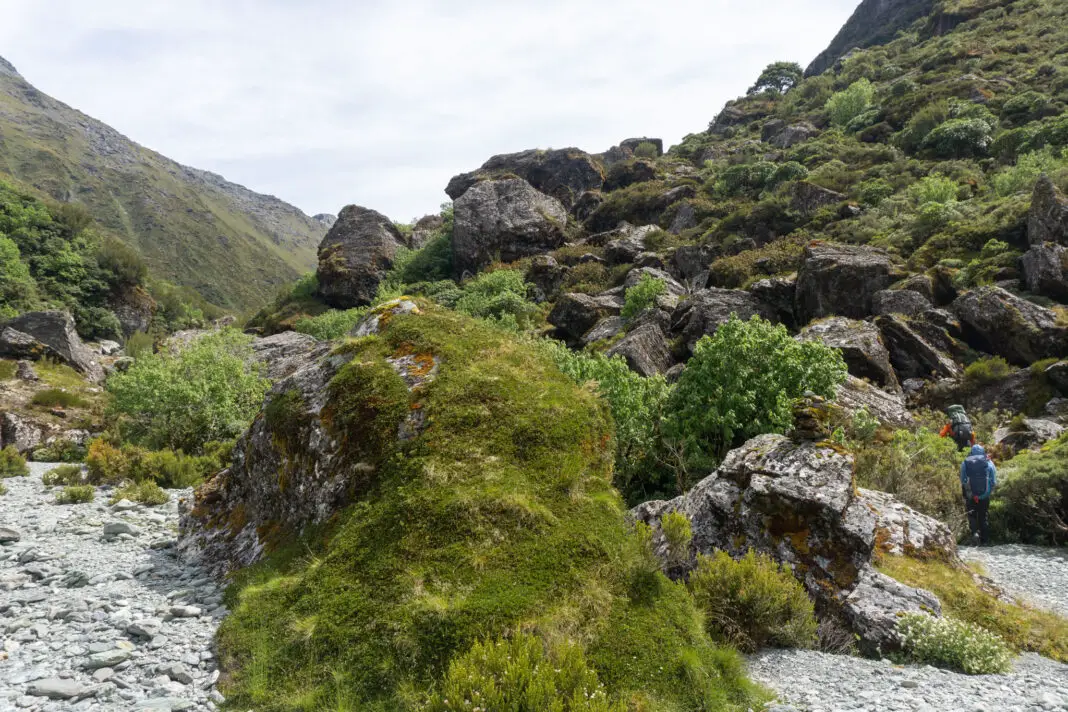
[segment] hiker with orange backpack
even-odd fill
[[[959,449],[963,450],[977,443],[972,426],[963,406],[959,405],[952,405],[946,410],[949,420],[939,433],[941,437],[951,436]]]

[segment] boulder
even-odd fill
[[[773,320],[783,324],[790,329],[794,329],[798,326],[795,311],[796,289],[796,274],[785,277],[771,277],[760,280],[752,284],[749,288],[749,293],[773,315]]]
[[[141,285],[127,289],[123,289],[109,299],[108,305],[118,319],[124,338],[128,338],[135,332],[148,332],[155,312],[158,305],[148,292]]]
[[[312,336],[296,332],[287,331],[264,338],[254,339],[252,346],[254,358],[259,362],[265,365],[267,377],[273,381],[278,381],[290,375],[304,365],[319,350],[320,342]]]
[[[582,338],[582,343],[588,345],[602,340],[609,339],[614,337],[624,330],[625,326],[624,320],[618,316],[610,316],[602,319],[595,324]]]
[[[99,341],[98,346],[100,354],[106,356],[118,355],[122,350],[122,345],[117,342],[105,339]]]
[[[895,514],[884,516],[885,501],[865,498],[854,486],[852,457],[826,445],[774,435],[760,435],[728,454],[718,469],[682,496],[670,501],[645,502],[631,511],[633,517],[653,527],[655,549],[670,576],[683,578],[694,565],[696,555],[722,550],[737,558],[751,549],[771,556],[792,571],[816,602],[819,616],[845,619],[859,637],[863,650],[890,652],[900,645],[893,622],[900,613],[921,610],[921,605],[937,615],[941,607],[933,595],[891,581],[874,570],[872,563],[881,541],[904,540],[912,522],[921,522],[935,556],[957,561],[952,536],[944,525],[892,501]],[[690,520],[693,536],[688,558],[671,557],[659,525],[664,514],[680,511]],[[881,528],[892,521],[890,532]]]
[[[807,122],[802,122],[783,127],[772,135],[764,140],[774,147],[783,149],[790,148],[813,137],[819,133],[817,129],[811,124]]]
[[[533,149],[511,154],[496,155],[485,162],[479,170],[452,177],[445,191],[453,201],[459,200],[469,189],[480,181],[492,179],[506,174],[520,177],[543,194],[554,198],[568,208],[572,207],[583,193],[600,189],[605,181],[600,166],[592,156],[576,148],[566,148],[553,150],[541,150]]]
[[[606,356],[620,355],[625,359],[630,369],[646,377],[665,373],[674,363],[667,340],[661,328],[654,324],[644,324],[632,330],[611,348],[607,351]]]
[[[791,209],[804,215],[810,215],[825,207],[835,206],[848,199],[845,195],[822,187],[810,182],[802,180],[793,183],[789,186],[790,204]]]
[[[1044,372],[1045,378],[1057,389],[1066,396],[1068,396],[1068,361],[1062,360],[1047,367]]]
[[[1068,328],[1058,324],[1056,313],[1014,295],[999,287],[985,286],[969,291],[957,298],[952,305],[952,311],[961,321],[964,331],[964,340],[977,350],[999,355],[1018,365],[1028,365],[1043,358],[1059,357],[1068,352]]]
[[[660,280],[664,283],[666,294],[676,297],[680,297],[686,295],[687,291],[685,287],[676,281],[667,273],[662,270],[650,267],[640,267],[631,270],[627,275],[624,282],[624,288],[628,290],[634,287],[646,276]]]
[[[913,418],[907,407],[904,396],[899,393],[890,393],[850,374],[843,383],[838,386],[835,397],[835,403],[851,417],[863,410],[883,424],[895,428],[912,426]]]
[[[76,332],[74,318],[66,311],[39,311],[25,313],[0,325],[0,355],[12,358],[36,358],[42,355],[51,356],[70,366],[84,375],[90,382],[99,382],[103,380],[104,374],[102,367],[90,350],[84,344]],[[10,329],[29,336],[46,347],[46,352],[35,356],[28,353],[5,353]]]
[[[1064,427],[1050,420],[1034,418],[1019,418],[1013,420],[1007,426],[997,429],[993,434],[993,443],[1001,448],[1000,454],[1002,458],[1009,458],[1023,450],[1037,450],[1044,444],[1061,436],[1065,431]]]
[[[868,379],[877,384],[891,390],[899,390],[899,384],[890,361],[890,354],[883,342],[879,329],[871,323],[839,317],[832,317],[814,322],[802,330],[798,336],[800,341],[819,341],[831,347],[840,349],[848,367],[849,373],[859,378]]]
[[[525,281],[533,285],[534,299],[538,304],[555,299],[570,269],[558,263],[556,259],[550,255],[539,255],[532,258],[525,274]]]
[[[612,265],[632,263],[646,250],[645,239],[649,234],[658,230],[657,226],[653,225],[637,227],[625,223],[610,233],[619,236],[606,242],[604,246],[604,257],[607,263]]]
[[[797,279],[797,311],[800,323],[807,323],[813,319],[834,315],[863,319],[871,314],[874,294],[888,287],[898,278],[898,272],[889,255],[875,248],[824,243],[814,243],[805,248]]]
[[[682,337],[688,351],[692,353],[697,341],[704,335],[712,335],[734,314],[744,321],[755,315],[769,319],[773,318],[773,314],[747,291],[712,288],[708,288],[693,293],[677,306],[672,316],[672,332]]]
[[[594,296],[578,293],[564,293],[557,301],[548,317],[548,322],[557,328],[562,333],[575,340],[579,339],[604,317],[618,316],[623,306],[623,299],[616,296]]]
[[[355,205],[342,208],[337,220],[324,237],[318,249],[318,266],[317,273],[320,295],[333,308],[344,309],[369,305],[375,297],[380,283],[386,272],[391,269],[398,249],[407,245],[404,237],[389,218],[376,211]]]
[[[14,413],[8,412],[0,415],[0,442],[4,447],[13,446],[22,454],[29,453],[43,443],[45,435],[45,430],[42,426]]]
[[[639,159],[615,163],[607,170],[602,190],[608,192],[621,189],[637,183],[655,180],[658,175],[654,161]]]
[[[605,200],[603,194],[598,190],[594,191],[587,191],[581,194],[576,200],[570,211],[573,216],[580,222],[584,222],[593,215]]]
[[[475,273],[493,261],[509,262],[547,252],[561,246],[564,242],[567,219],[567,211],[559,201],[536,190],[523,179],[484,180],[464,192],[454,204],[453,263],[455,274]]]
[[[422,217],[413,225],[412,234],[410,240],[410,247],[413,249],[420,249],[431,239],[444,224],[444,219],[439,213]]]
[[[928,298],[919,292],[906,289],[891,289],[878,291],[873,296],[873,314],[877,315],[896,314],[907,316],[915,316],[929,309],[933,306]]]
[[[17,363],[16,378],[23,381],[32,382],[39,381],[39,377],[30,361],[26,360],[19,360]]]
[[[656,149],[656,153],[657,157],[662,156],[664,152],[663,145],[663,140],[659,138],[641,137],[636,137],[623,140],[618,147],[626,154],[633,156],[636,148],[644,143],[651,143]]]
[[[696,210],[691,202],[684,202],[679,206],[671,223],[668,228],[668,232],[674,235],[678,235],[687,230],[697,227],[698,223]]]
[[[696,197],[697,190],[694,185],[688,183],[650,195],[643,195],[626,204],[615,201],[606,201],[589,215],[584,222],[587,229],[593,232],[600,232],[613,229],[622,221],[640,225],[659,224],[665,210],[674,203]]]
[[[716,249],[707,245],[686,245],[678,248],[672,253],[667,266],[668,271],[677,279],[688,283],[703,278],[707,284],[709,266],[716,256]],[[706,284],[696,284],[695,288],[704,288]]]
[[[1043,175],[1036,184],[1028,217],[1028,240],[1033,245],[1041,245],[1048,242],[1068,245],[1068,199],[1057,188],[1047,175]]]
[[[895,284],[892,289],[918,293],[931,303],[935,303],[935,294],[934,281],[931,276],[924,274],[915,274]]]
[[[1021,260],[1024,282],[1028,290],[1035,294],[1048,297],[1063,302],[1068,302],[1068,246],[1052,243],[1035,244],[1024,254]]]
[[[0,356],[10,359],[35,360],[49,353],[48,347],[30,335],[8,327],[3,327],[0,331]]]
[[[890,359],[899,379],[922,378],[955,378],[961,374],[961,369],[952,358],[927,340],[915,329],[908,319],[898,314],[888,314],[875,318],[875,324],[881,333],[890,355]]]

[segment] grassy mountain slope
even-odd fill
[[[327,226],[275,197],[257,194],[211,173],[186,167],[132,142],[113,129],[39,92],[4,62],[0,64],[0,171],[61,201],[83,202],[101,225],[113,231],[143,254],[153,272],[171,281],[194,289],[212,302],[235,310],[263,304],[281,285],[314,266],[316,247]]]

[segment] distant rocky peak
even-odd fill
[[[12,64],[0,56],[0,75],[8,75],[21,78],[21,76]]]
[[[901,31],[917,20],[930,14],[935,8],[935,0],[863,0],[827,48],[810,64],[805,73],[810,76],[822,73],[855,48],[864,48],[889,42]]]
[[[331,228],[337,220],[337,216],[326,213],[321,213],[313,216],[313,219],[327,229]]]

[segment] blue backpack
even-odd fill
[[[988,488],[988,458],[984,455],[970,455],[965,460],[965,473],[967,477],[968,485],[968,489],[971,496],[979,495],[980,496],[989,495]]]

